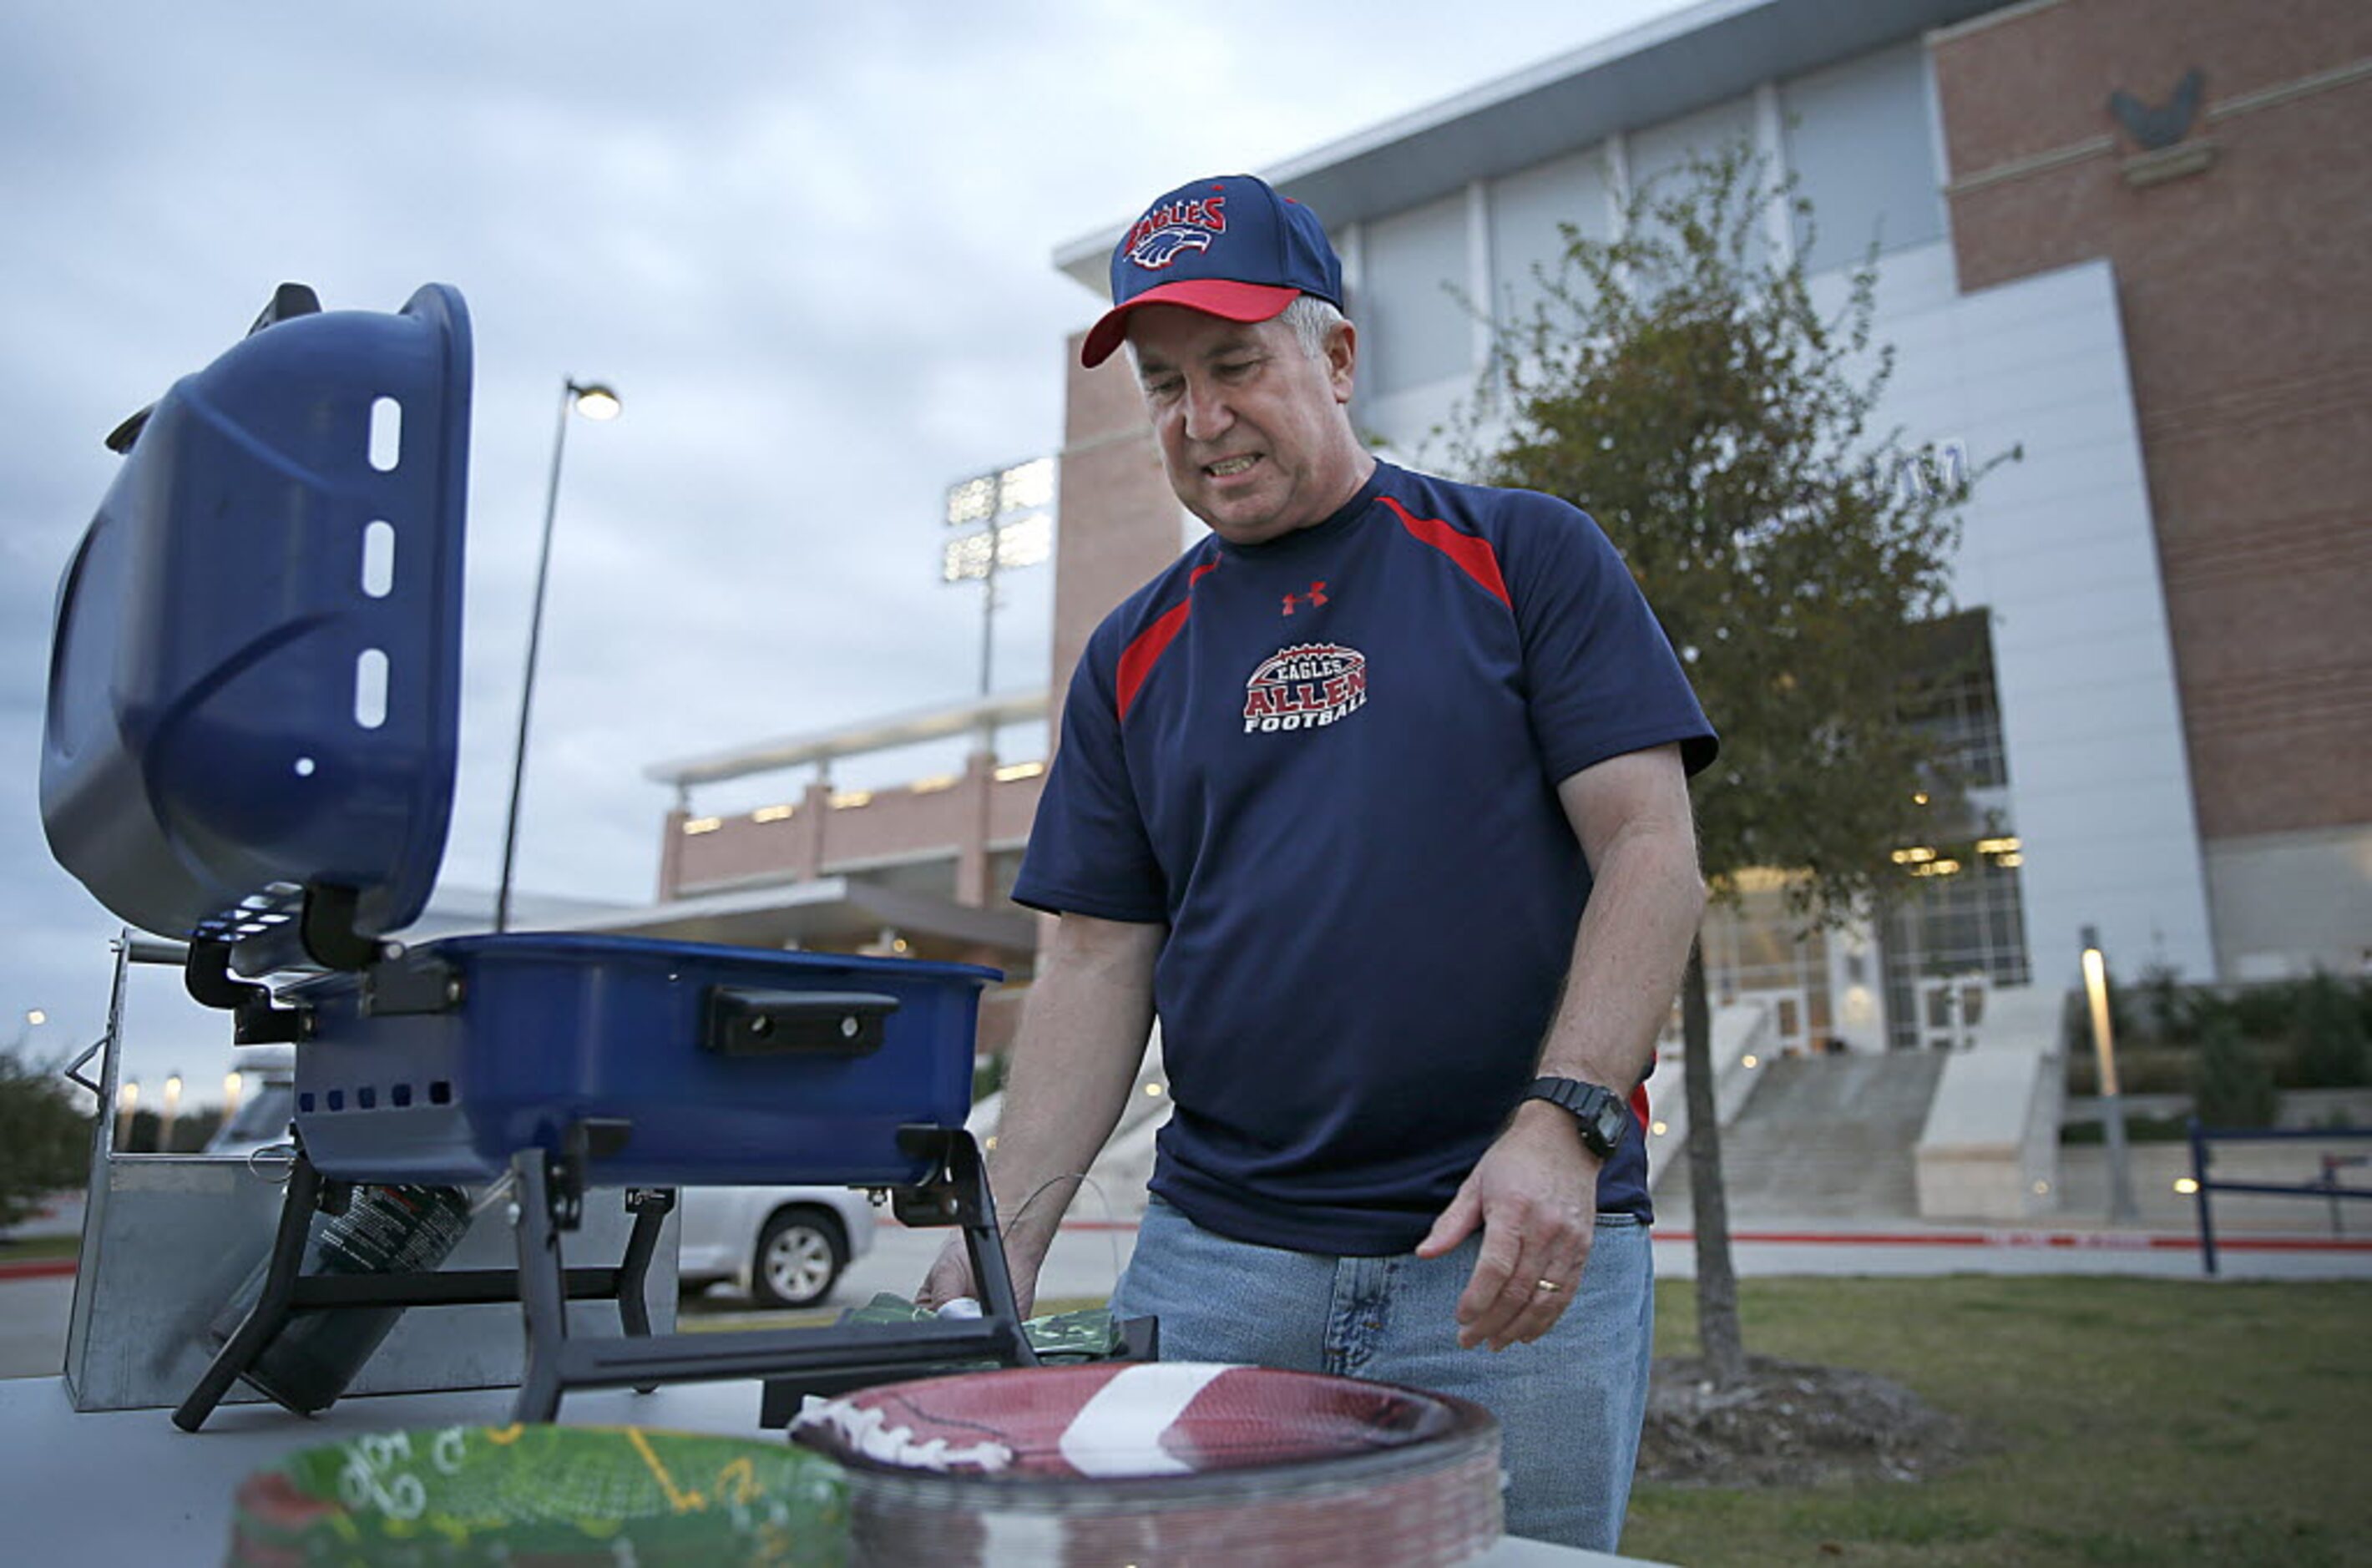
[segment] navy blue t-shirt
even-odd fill
[[[1066,696],[1062,736],[1013,897],[1037,910],[1168,925],[1154,996],[1175,1108],[1160,1135],[1151,1189],[1212,1232],[1277,1248],[1356,1256],[1404,1252],[1420,1240],[1506,1121],[1530,1077],[1566,971],[1590,877],[1555,789],[1569,775],[1613,756],[1678,741],[1691,772],[1711,761],[1717,744],[1664,633],[1614,550],[1587,516],[1547,495],[1461,485],[1381,464],[1359,494],[1326,521],[1253,547],[1208,537],[1110,614],[1092,635]],[[1649,1217],[1643,1137],[1631,1137],[1600,1174],[1599,1207]]]

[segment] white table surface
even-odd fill
[[[294,1450],[366,1432],[458,1424],[505,1424],[510,1420],[513,1391],[495,1389],[347,1399],[314,1419],[299,1418],[271,1405],[225,1405],[195,1434],[180,1432],[164,1410],[76,1412],[60,1377],[0,1379],[0,1558],[64,1565],[217,1562],[227,1545],[234,1491],[242,1477]],[[560,1415],[569,1424],[623,1425],[774,1438],[757,1424],[761,1386],[753,1380],[667,1386],[647,1396],[619,1389],[567,1393]],[[1506,1539],[1475,1561],[1477,1568],[1610,1568],[1638,1561],[1530,1541]]]

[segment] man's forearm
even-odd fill
[[[1541,1052],[1541,1073],[1591,1081],[1624,1092],[1645,1073],[1703,913],[1705,899],[1686,792],[1676,754],[1630,784],[1617,811],[1608,812],[1603,794],[1593,807],[1569,781],[1562,793],[1589,856],[1594,883],[1576,935],[1567,980]]]
[[[1553,1022],[1542,1046],[1541,1073],[1583,1079],[1625,1092],[1645,1074],[1685,967],[1687,955],[1702,917],[1704,899],[1692,844],[1650,842],[1644,836],[1598,867],[1588,905],[1576,935],[1574,958]]]
[[[1029,993],[1014,1051],[989,1169],[1007,1249],[1034,1262],[1041,1258],[1084,1174],[1115,1128],[1141,1063],[1152,1019],[1152,976],[1163,929],[1064,916]]]

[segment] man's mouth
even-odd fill
[[[1206,465],[1204,471],[1212,477],[1222,479],[1235,476],[1250,470],[1258,460],[1257,455],[1230,458]]]

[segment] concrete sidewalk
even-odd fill
[[[2193,1201],[2172,1191],[2173,1176],[2188,1172],[2187,1157],[2160,1145],[2134,1168],[2142,1223],[2123,1227],[2107,1225],[2105,1160],[2097,1150],[2071,1150],[2063,1166],[2062,1212],[2021,1224],[1936,1223],[1897,1214],[1844,1221],[1831,1216],[1774,1217],[1765,1204],[1732,1225],[1732,1263],[1742,1277],[1789,1275],[2109,1274],[2209,1282],[2200,1258]],[[2341,1221],[2354,1229],[2334,1235],[2324,1200],[2227,1195],[2215,1200],[2220,1280],[2372,1279],[2371,1205],[2353,1204]],[[0,1377],[55,1375],[60,1365],[73,1287],[71,1260],[0,1266]],[[1108,1216],[1100,1206],[1064,1224],[1041,1273],[1038,1296],[1047,1302],[1106,1298],[1133,1250],[1136,1225],[1128,1209],[1116,1205]],[[849,1269],[827,1303],[838,1308],[861,1305],[880,1291],[911,1297],[945,1241],[945,1230],[912,1230],[889,1221],[881,1225],[873,1252]],[[1654,1231],[1656,1271],[1665,1280],[1693,1279],[1697,1260],[1688,1208],[1666,1203]]]

